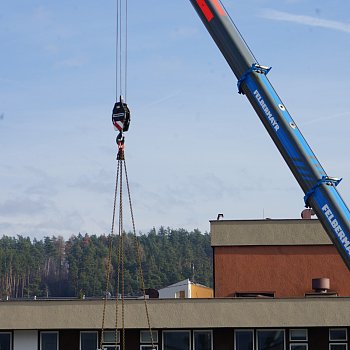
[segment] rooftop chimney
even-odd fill
[[[301,218],[304,219],[308,219],[308,220],[312,218],[310,217],[316,214],[314,213],[313,209],[309,208],[305,209],[301,212]]]
[[[317,293],[327,293],[330,289],[330,279],[328,278],[314,278],[316,279],[312,279],[312,289]]]

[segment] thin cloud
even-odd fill
[[[348,117],[350,116],[350,112],[342,112],[344,113],[340,113],[328,116],[323,117],[310,120],[304,122],[303,124],[306,125],[312,124],[321,121],[330,120],[343,117]]]
[[[280,21],[290,22],[305,25],[324,28],[329,29],[350,33],[350,24],[342,22],[330,20],[322,19],[315,17],[302,15],[298,15],[280,11],[269,9],[264,9],[261,14],[260,17],[273,20]]]

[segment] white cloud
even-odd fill
[[[350,33],[350,24],[342,22],[330,20],[323,19],[315,17],[303,15],[298,15],[280,11],[270,9],[266,9],[262,11],[260,16],[264,18],[274,20],[280,21],[291,22],[311,26],[318,27],[340,31]]]

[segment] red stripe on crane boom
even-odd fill
[[[212,12],[206,3],[205,0],[196,0],[196,1],[198,5],[202,11],[208,22],[210,22],[214,17],[214,16]]]
[[[225,12],[223,8],[220,4],[219,0],[212,0],[217,10],[221,16],[224,16],[225,14]]]

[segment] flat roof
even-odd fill
[[[179,329],[237,327],[324,327],[350,326],[350,298],[336,297],[308,297],[297,299],[262,299],[226,298],[204,299],[154,299],[147,302],[152,328],[157,329]],[[22,330],[95,329],[101,329],[103,305],[103,300],[34,300],[30,301],[8,301],[0,302],[0,330]],[[148,329],[147,323],[144,300],[125,300],[125,329]],[[107,300],[105,329],[115,328],[115,300]],[[117,323],[121,325],[120,318]],[[121,308],[121,300],[118,307]]]
[[[280,245],[332,245],[332,243],[319,221],[314,219],[310,220],[292,219],[266,219],[264,220],[216,220],[210,221],[211,243],[212,247],[225,246]]]

